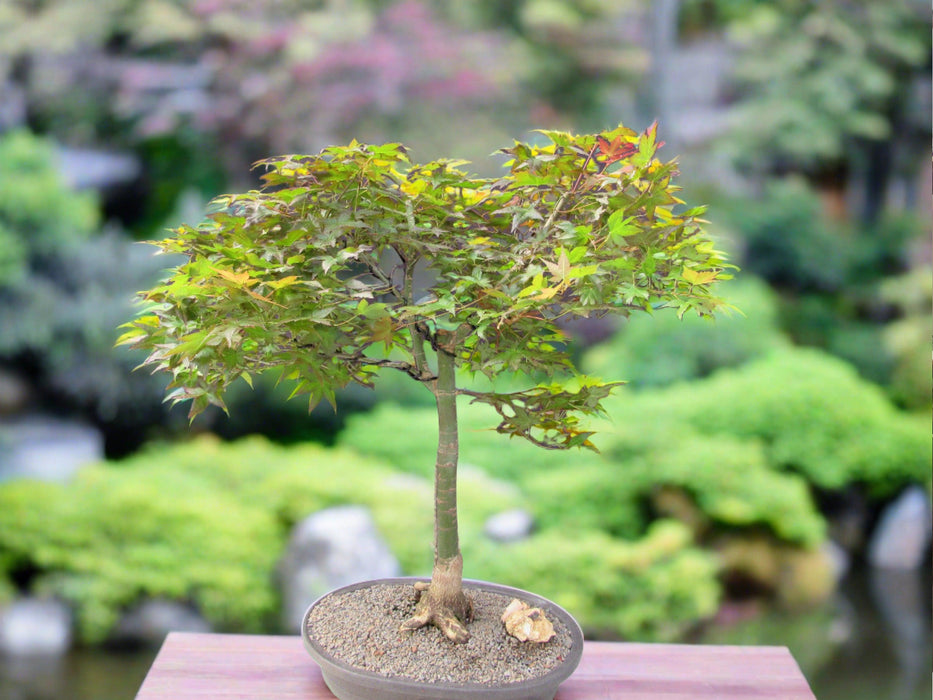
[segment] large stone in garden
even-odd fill
[[[487,519],[484,526],[484,533],[492,540],[500,542],[513,542],[522,540],[529,537],[534,527],[534,520],[532,515],[526,510],[519,508],[514,508],[495,514]]]
[[[25,125],[27,117],[27,104],[26,91],[12,80],[0,82],[0,94],[4,95],[0,103],[0,133]]]
[[[293,530],[285,553],[279,565],[283,602],[284,625],[289,631],[298,632],[305,609],[319,597],[332,589],[361,581],[387,577],[398,576],[400,572],[399,564],[378,532],[368,509],[360,506],[342,506],[319,511],[297,524]]]
[[[60,601],[52,599],[21,598],[0,609],[0,654],[12,656],[57,656],[67,652],[72,642],[72,615],[69,607]]]
[[[189,606],[179,602],[160,599],[150,599],[144,601],[126,613],[119,622],[113,634],[113,641],[130,644],[160,645],[169,632],[210,632],[211,628],[208,622],[195,610]]]
[[[868,560],[873,567],[888,568],[913,569],[919,567],[927,557],[932,533],[930,501],[924,489],[919,486],[912,486],[907,489],[894,501],[886,507],[881,516],[869,543]]]
[[[69,481],[81,467],[104,459],[104,443],[102,435],[93,427],[79,423],[63,421],[43,416],[33,416],[10,421],[0,421],[0,482],[16,478],[25,478],[59,482]]]
[[[129,183],[138,178],[142,172],[142,164],[136,156],[130,153],[117,153],[93,149],[60,147],[57,152],[59,169],[66,183],[74,189],[104,189]]]

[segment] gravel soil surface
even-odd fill
[[[414,590],[411,585],[380,584],[370,587],[325,597],[314,609],[308,619],[308,633],[333,657],[351,666],[386,676],[432,683],[499,685],[540,677],[560,663],[570,650],[572,638],[569,631],[555,615],[548,615],[557,634],[547,643],[520,642],[507,634],[499,617],[512,598],[498,594],[464,587],[473,600],[475,620],[468,626],[472,639],[463,644],[455,644],[446,639],[433,625],[410,632],[399,631],[400,624],[413,614],[415,606]]]

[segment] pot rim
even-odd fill
[[[480,683],[422,682],[403,677],[383,675],[350,665],[334,657],[320,646],[308,632],[308,619],[314,607],[329,596],[379,585],[412,584],[417,581],[430,581],[429,577],[412,576],[375,579],[359,582],[334,589],[317,598],[308,608],[301,621],[301,637],[307,652],[320,664],[323,660],[349,674],[354,675],[359,682],[376,685],[391,682],[396,689],[415,689],[427,687],[455,690],[474,690],[483,688],[512,689],[526,691],[538,688],[556,687],[570,676],[580,663],[583,650],[583,633],[578,623],[565,609],[553,602],[536,594],[521,589],[474,579],[463,579],[464,589],[481,589],[522,599],[536,606],[545,608],[559,617],[566,626],[571,636],[571,647],[565,658],[545,674],[529,679],[494,685]]]

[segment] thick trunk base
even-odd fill
[[[465,625],[473,620],[473,601],[462,591],[462,559],[458,556],[453,560],[445,563],[439,562],[435,564],[431,582],[415,582],[414,587],[416,592],[417,606],[414,615],[401,625],[400,630],[411,631],[430,624],[435,626],[453,643],[465,643],[471,637]]]

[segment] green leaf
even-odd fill
[[[609,217],[607,222],[610,236],[613,240],[620,240],[641,232],[640,228],[636,222],[634,216],[626,215],[626,210],[619,209],[613,212]]]

